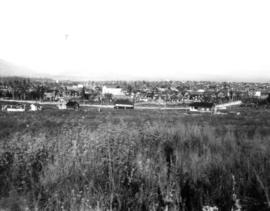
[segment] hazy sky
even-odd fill
[[[42,0],[0,0],[0,58],[31,68],[38,73],[75,76],[97,79],[213,79],[227,79],[270,80],[270,1],[228,0],[221,1],[217,0],[180,1],[138,0],[92,0]]]

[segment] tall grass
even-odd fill
[[[203,205],[216,206],[221,210],[231,210],[235,202],[234,195],[238,197],[243,210],[269,210],[270,158],[270,149],[269,134],[263,132],[262,128],[254,126],[248,128],[242,119],[232,125],[231,119],[221,120],[227,124],[217,124],[217,119],[211,119],[207,117],[173,118],[174,115],[161,113],[151,113],[139,118],[137,112],[120,114],[112,112],[98,115],[94,112],[52,113],[43,111],[42,115],[35,114],[2,116],[14,131],[6,133],[2,128],[3,138],[1,142],[0,165],[0,208],[23,210],[151,210],[202,210]]]

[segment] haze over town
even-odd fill
[[[270,78],[270,31],[269,27],[270,23],[270,1],[213,1],[190,1],[186,2],[172,1],[168,2],[162,1],[76,1],[72,0],[46,1],[38,1],[30,0],[20,1],[12,0],[10,1],[0,1],[0,23],[1,27],[0,40],[0,75],[45,76],[45,77],[87,80],[191,80],[258,81],[268,82]]]

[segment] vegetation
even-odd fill
[[[205,115],[191,116],[185,115],[175,111],[146,111],[103,110],[99,112],[92,109],[85,111],[67,111],[47,110],[35,113],[0,113],[0,208],[14,210],[122,210],[162,210],[166,208],[173,210],[193,211],[201,210],[204,205],[215,206],[224,211],[231,210],[238,198],[243,210],[269,210],[270,206],[269,186],[270,182],[270,122],[269,118],[270,114],[260,110],[252,111],[247,111],[240,116],[209,116]]]

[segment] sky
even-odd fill
[[[228,0],[224,1],[212,0],[167,1],[153,0],[55,0],[0,0],[0,58],[13,63],[33,70],[38,74],[61,75],[86,79],[112,80],[120,79],[135,80],[139,79],[154,80],[227,80],[270,81],[270,0],[253,1],[247,0]]]

